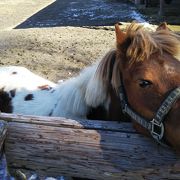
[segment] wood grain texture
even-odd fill
[[[4,121],[0,121],[0,151],[2,152],[4,142],[7,135],[7,123]],[[0,155],[2,155],[1,152]]]
[[[8,164],[11,169],[22,169],[31,171],[35,171],[43,175],[54,176],[62,175],[106,180],[121,179],[176,179],[180,179],[180,157],[171,150],[157,145],[152,139],[141,136],[134,131],[130,123],[123,123],[103,121],[94,121],[78,120],[78,121],[62,118],[38,117],[1,114],[0,118],[8,122],[8,134],[5,143],[5,150]]]

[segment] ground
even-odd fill
[[[91,28],[69,27],[62,27],[18,29],[13,29],[23,22],[29,17],[35,14],[48,5],[54,2],[54,0],[43,0],[43,4],[41,0],[1,0],[0,5],[0,66],[13,65],[24,66],[36,73],[44,77],[56,82],[61,79],[65,79],[73,76],[79,72],[83,68],[98,60],[108,51],[115,46],[115,35],[113,27],[104,28],[102,27]]]
[[[40,0],[35,1],[35,0],[32,1],[16,0],[16,3],[10,0],[4,0],[0,2],[0,16],[2,20],[0,24],[0,66],[13,65],[24,66],[36,73],[44,77],[56,82],[60,79],[65,79],[73,76],[78,73],[81,69],[90,64],[98,60],[106,52],[112,48],[115,44],[115,36],[113,31],[90,29],[85,28],[63,27],[50,28],[16,29],[11,29],[14,27],[26,18],[44,6],[51,2],[47,0],[43,5]],[[20,2],[21,8],[25,10],[19,15],[18,11],[19,5]]]
[[[73,76],[78,73],[81,69],[97,60],[115,45],[115,36],[113,31],[88,29],[82,28],[64,27],[59,28],[54,28],[32,29],[5,31],[0,33],[0,65],[13,65],[24,66],[33,71],[44,77],[56,82],[60,79],[64,79]]]

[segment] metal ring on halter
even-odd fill
[[[171,109],[173,105],[180,97],[180,87],[178,87],[171,91],[169,95],[167,97],[162,103],[155,115],[155,116],[152,121],[149,122],[149,121],[142,117],[131,108],[128,104],[126,95],[122,79],[121,80],[121,84],[119,97],[120,97],[122,111],[127,114],[134,120],[145,128],[148,129],[152,136],[158,143],[162,144],[166,145],[165,144],[163,141],[164,132],[165,132],[164,126],[163,122],[164,122],[166,116]]]
[[[151,127],[150,134],[151,132],[152,137],[158,141],[159,141],[163,138],[164,132],[164,126],[162,122],[159,123],[156,119],[152,119],[154,120],[150,121]]]

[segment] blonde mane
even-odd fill
[[[154,32],[147,31],[144,27],[136,23],[133,23],[127,28],[126,33],[126,39],[129,39],[131,43],[127,49],[126,55],[130,60],[130,64],[133,64],[134,62],[143,61],[149,59],[150,56],[155,53],[160,53],[161,55],[164,51],[165,52],[173,56],[177,56],[179,55],[180,47],[180,36],[176,34],[169,30],[158,30]]]

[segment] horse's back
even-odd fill
[[[55,98],[53,94],[56,84],[41,77],[33,73],[27,69],[23,67],[14,66],[10,66],[8,67],[0,67],[0,111],[2,112],[23,114],[32,115],[49,115],[54,107],[55,102]]]
[[[27,69],[23,67],[17,66],[10,66],[8,67],[0,67],[0,89],[4,88],[5,89],[10,89],[14,88],[18,89],[25,88],[23,89],[33,90],[37,89],[37,87],[45,85],[48,85],[54,87],[55,85],[56,84],[43,78],[33,73]]]

